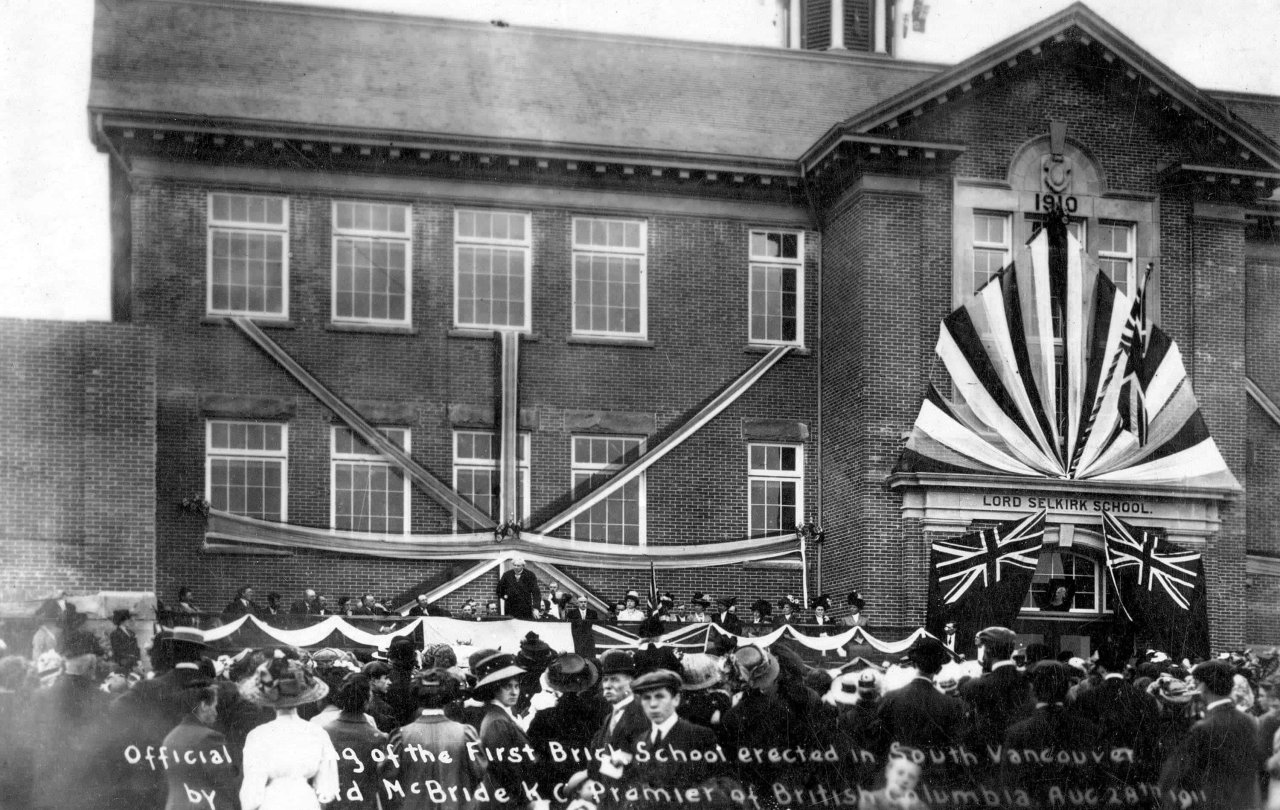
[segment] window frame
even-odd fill
[[[572,490],[576,492],[581,483],[577,480],[580,474],[590,478],[602,473],[617,472],[629,465],[630,461],[609,463],[577,462],[577,439],[635,441],[636,445],[626,452],[638,457],[647,451],[648,436],[628,434],[570,433],[570,482]],[[626,543],[617,544],[626,547],[647,548],[647,491],[646,472],[642,470],[636,478],[638,511],[637,542],[634,546]],[[578,536],[578,522],[582,514],[570,521],[570,539],[574,541],[613,544],[606,540],[599,540]],[[600,503],[608,502],[607,498]]]
[[[1002,268],[1007,267],[1013,259],[1013,239],[1014,219],[1013,212],[989,209],[975,208],[971,212],[972,235],[968,251],[970,288],[965,297],[971,296],[992,278],[993,274],[989,272],[986,279],[979,285],[976,275],[977,256],[979,251],[993,253],[998,250],[1003,254]],[[1000,243],[977,239],[977,220],[979,216],[997,218],[1003,220],[1004,241]]]
[[[532,305],[533,257],[532,214],[527,211],[466,207],[454,208],[453,226],[453,324],[456,329],[486,331],[511,331],[531,334],[533,320]],[[460,272],[460,256],[463,249],[469,246],[522,250],[524,254],[525,279],[524,288],[524,323],[520,326],[471,323],[463,323],[460,318],[461,295]],[[517,240],[461,236],[459,232],[461,217],[464,213],[492,215],[497,214],[523,217],[525,238]]]
[[[796,490],[795,508],[796,516],[795,524],[780,527],[779,534],[785,534],[804,522],[805,509],[804,488],[805,448],[803,443],[755,441],[746,443],[746,476],[747,537],[752,538],[775,536],[767,531],[757,534],[752,524],[752,517],[754,504],[752,500],[752,484],[756,482],[793,483]],[[757,448],[777,448],[795,450],[796,469],[791,471],[775,470],[753,466],[753,451]]]
[[[571,334],[578,336],[646,340],[648,336],[647,323],[647,288],[648,220],[598,216],[573,216],[570,226],[571,262],[570,272],[571,290]],[[620,256],[626,258],[637,258],[639,262],[639,327],[637,332],[585,329],[578,324],[578,259],[580,255]],[[639,226],[639,248],[634,248],[580,244],[578,240],[578,222],[594,222],[634,224]]]
[[[747,239],[748,281],[747,333],[749,345],[770,346],[792,346],[803,347],[805,343],[805,269],[806,231],[797,229],[760,227],[748,229]],[[794,270],[796,278],[796,336],[794,340],[761,338],[755,337],[752,332],[754,315],[753,300],[755,271],[757,267],[777,267],[783,270]],[[797,236],[797,254],[795,258],[756,256],[753,251],[753,241],[757,234],[764,235],[773,234]]]
[[[1093,567],[1093,607],[1078,607],[1072,606],[1068,611],[1046,611],[1041,608],[1034,588],[1040,575],[1039,569],[1034,573],[1023,603],[1019,610],[1023,617],[1041,617],[1048,618],[1064,616],[1095,615],[1101,616],[1114,612],[1108,607],[1109,595],[1105,563],[1091,556],[1074,551],[1068,548],[1054,547],[1046,547],[1042,553],[1056,555],[1060,559],[1067,556],[1088,561]],[[1067,577],[1064,565],[1061,571],[1055,573],[1050,562],[1050,569],[1046,578],[1038,581],[1042,583],[1051,582],[1055,579]],[[1072,593],[1073,600],[1079,593]]]
[[[206,314],[212,316],[242,316],[260,319],[288,320],[290,313],[290,200],[287,195],[260,194],[247,192],[209,191],[206,195]],[[214,306],[214,232],[226,232],[259,234],[278,236],[281,240],[281,312],[243,310],[230,308],[220,310]],[[281,223],[256,223],[233,220],[217,220],[214,215],[214,198],[219,196],[278,200],[282,203]]]
[[[451,435],[452,485],[455,492],[462,493],[459,487],[458,474],[460,470],[481,470],[492,471],[496,477],[500,475],[500,437],[497,431],[478,428],[454,428]],[[520,491],[519,496],[523,506],[519,520],[526,525],[531,518],[531,434],[525,430],[517,433],[519,447],[517,453],[517,478]],[[459,437],[464,434],[492,436],[497,453],[494,458],[488,459],[472,456],[460,461],[458,450]],[[452,524],[454,533],[461,531],[456,516]],[[493,518],[500,523],[507,519],[500,515]]]
[[[204,496],[207,502],[213,505],[213,463],[214,459],[238,460],[242,461],[267,459],[279,461],[280,465],[281,492],[280,515],[278,522],[284,523],[288,522],[289,478],[289,423],[246,419],[223,419],[205,418],[205,491]],[[214,448],[212,442],[214,424],[241,425],[261,425],[281,428],[280,451],[225,448]],[[271,519],[244,515],[244,516],[266,521]]]
[[[1098,218],[1097,223],[1097,236],[1098,242],[1096,259],[1101,267],[1103,262],[1110,261],[1126,261],[1128,266],[1125,294],[1132,300],[1136,292],[1138,284],[1137,258],[1137,223],[1107,218]],[[1128,250],[1124,252],[1109,250],[1103,250],[1101,246],[1101,236],[1103,228],[1123,228],[1126,233]],[[1110,273],[1105,271],[1114,284],[1115,280]]]
[[[413,205],[369,200],[333,199],[330,206],[331,242],[330,285],[330,321],[336,324],[411,327],[413,303]],[[348,316],[338,315],[338,244],[341,239],[364,240],[403,244],[405,257],[404,276],[405,313],[403,319]],[[402,233],[370,229],[340,228],[338,224],[339,205],[352,205],[385,206],[389,208],[400,208],[404,210],[405,229]]]
[[[330,476],[329,497],[329,527],[336,531],[348,531],[369,534],[399,536],[411,534],[411,494],[409,477],[392,462],[379,454],[339,453],[336,447],[339,431],[349,431],[359,441],[365,441],[353,429],[345,425],[331,425],[329,445]],[[401,477],[402,486],[403,529],[399,532],[381,532],[337,527],[337,468],[339,464],[356,465],[368,467],[383,466]],[[376,428],[394,442],[389,431],[401,431],[403,443],[399,445],[407,455],[412,453],[412,430],[406,427],[389,426]]]

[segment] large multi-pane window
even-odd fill
[[[260,315],[282,317],[288,316],[287,254],[288,232],[288,203],[283,197],[228,193],[211,193],[208,197],[207,241],[208,263],[207,311],[212,314]]]
[[[1118,290],[1132,296],[1136,290],[1136,243],[1133,224],[1103,220],[1096,225],[1098,259],[1101,270],[1114,282]]]
[[[645,541],[645,481],[643,473],[573,520],[572,537],[576,540],[587,540],[628,545],[643,545]],[[576,490],[582,491],[603,483],[643,453],[644,439],[610,436],[574,436],[572,458],[573,483]]]
[[[749,236],[749,338],[751,343],[779,344],[803,344],[803,234],[794,231],[752,230]]]
[[[500,506],[500,439],[493,431],[466,431],[460,430],[454,432],[454,452],[453,471],[455,491],[483,512],[499,522],[506,520],[510,516],[498,514]],[[517,443],[517,517],[524,522],[529,518],[529,434],[520,433]]]
[[[397,467],[391,464],[349,427],[333,427],[331,437],[331,526],[340,530],[393,534],[402,534],[408,532],[409,492],[406,480]],[[409,430],[400,428],[380,429],[384,435],[407,453],[411,450]]]
[[[273,423],[211,420],[206,423],[206,496],[212,508],[240,515],[272,521],[287,520],[287,424]]]
[[[646,223],[642,221],[595,218],[574,218],[573,223],[573,330],[577,334],[631,337],[644,337],[646,333]]]
[[[410,323],[411,265],[411,218],[409,206],[367,202],[335,201],[333,205],[333,241],[332,318],[339,322],[404,324]]]
[[[469,328],[528,330],[530,324],[530,283],[531,239],[530,218],[527,213],[485,210],[458,209],[455,216],[455,322],[458,327]]]
[[[973,276],[969,294],[976,292],[1011,261],[1012,251],[1010,214],[999,212],[975,211],[973,215],[973,242],[971,247],[973,263]]]
[[[1102,566],[1089,557],[1069,552],[1045,550],[1040,556],[1038,566],[1022,609],[1043,612],[1102,612],[1105,600]]]
[[[792,532],[803,520],[803,448],[798,445],[762,443],[748,444],[748,496],[749,518],[748,532],[751,538]]]

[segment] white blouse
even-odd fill
[[[319,810],[321,804],[333,801],[339,792],[338,755],[326,730],[288,714],[254,729],[247,736],[243,754],[243,780],[240,792],[241,810]]]

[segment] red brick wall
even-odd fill
[[[6,428],[0,438],[0,500],[4,505],[0,527],[0,599],[34,599],[60,587],[79,594],[107,590],[153,590],[155,561],[154,508],[154,436],[155,368],[151,336],[147,329],[117,324],[0,320],[0,341],[5,359],[0,368],[0,413],[5,414]]]
[[[133,186],[135,317],[158,334],[158,585],[166,596],[185,583],[203,591],[203,606],[223,605],[240,584],[291,594],[314,582],[329,593],[398,592],[438,573],[442,565],[301,552],[288,557],[202,555],[202,525],[176,507],[181,498],[204,491],[204,421],[198,397],[210,393],[287,397],[298,403],[289,431],[289,521],[322,528],[329,524],[329,432],[333,416],[232,327],[204,320],[207,188],[182,182],[138,179]],[[520,406],[536,408],[540,427],[531,434],[533,524],[566,505],[570,483],[570,436],[563,426],[566,409],[639,411],[655,415],[659,439],[761,358],[759,351],[747,351],[747,236],[751,226],[738,221],[651,215],[649,222],[648,292],[650,348],[571,344],[570,210],[533,209],[533,338],[521,345]],[[267,328],[271,337],[341,398],[409,402],[417,412],[412,441],[414,457],[444,481],[453,481],[449,404],[492,405],[498,395],[498,362],[493,340],[447,336],[452,324],[453,205],[435,200],[413,199],[413,319],[416,335],[330,331],[331,196],[290,194],[290,328]],[[811,511],[817,508],[818,238],[810,232],[807,245],[805,352],[785,358],[739,401],[647,473],[649,543],[655,544],[735,539],[746,534],[746,444],[741,427],[745,418],[783,419],[808,424],[805,501]],[[452,522],[445,511],[417,492],[413,493],[412,530],[421,533],[449,531]],[[700,569],[680,578],[682,588],[736,592],[738,574],[730,569]],[[606,590],[616,590],[636,577],[615,573]],[[749,588],[781,593],[783,588],[748,582]],[[798,577],[787,576],[785,589],[798,591]]]

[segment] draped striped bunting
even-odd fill
[[[954,472],[1126,483],[1165,483],[1232,491],[1240,489],[1207,429],[1189,384],[1179,348],[1168,335],[1145,319],[1142,302],[1119,290],[1101,270],[1088,271],[1082,247],[1072,234],[1058,234],[1063,244],[1051,251],[1049,229],[1041,229],[1018,259],[942,321],[936,351],[951,379],[953,396],[948,400],[931,387],[922,404],[898,466],[900,472]],[[1053,290],[1066,297],[1055,337]],[[1143,406],[1138,414],[1131,406],[1135,399]]]

